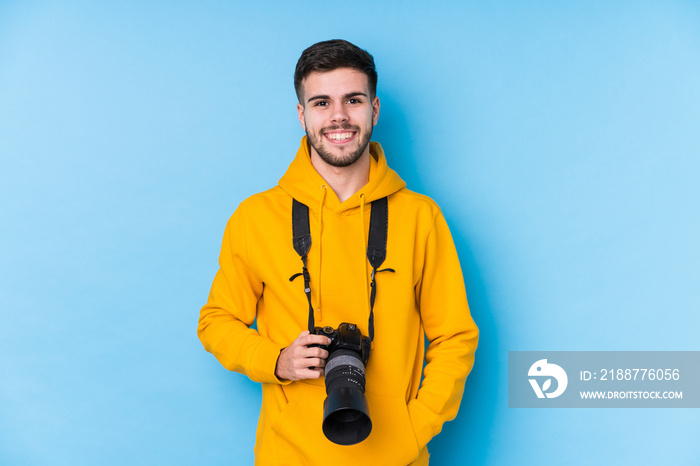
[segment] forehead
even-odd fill
[[[326,72],[311,72],[302,82],[305,100],[315,95],[342,96],[351,93],[360,92],[369,95],[369,84],[367,76],[362,72],[355,69],[347,68],[341,68]]]

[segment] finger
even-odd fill
[[[299,357],[310,357],[327,358],[329,352],[321,347],[314,346],[312,347],[304,346],[300,346],[296,348],[295,354]]]
[[[332,342],[329,338],[322,335],[318,335],[309,334],[303,337],[304,342],[307,346],[311,344],[329,345]]]
[[[306,356],[309,357],[314,357],[323,359],[327,359],[328,357],[328,351],[322,348],[318,347],[311,347],[306,349]]]
[[[310,368],[312,369],[318,367],[325,367],[325,360],[318,358],[300,358],[293,361],[293,365],[295,372]]]
[[[302,369],[298,371],[297,372],[298,379],[315,379],[320,378],[323,374],[323,370],[317,369]]]
[[[303,342],[305,342],[308,335],[309,335],[309,331],[304,329],[294,341],[293,343],[303,344]]]
[[[322,359],[316,358],[307,358],[308,359],[305,359],[303,365],[304,363],[305,367],[312,368],[320,368],[325,367],[326,362]]]

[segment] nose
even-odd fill
[[[348,121],[349,118],[346,110],[344,105],[335,105],[332,112],[331,117],[332,122],[339,123]]]

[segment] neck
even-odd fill
[[[319,174],[328,184],[342,203],[360,190],[364,186],[368,183],[369,179],[370,163],[369,147],[364,154],[357,161],[351,165],[346,167],[335,167],[328,164],[322,160],[314,150],[311,150],[311,162],[313,166]]]

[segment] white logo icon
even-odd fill
[[[538,398],[555,398],[561,395],[566,389],[568,382],[568,378],[566,373],[559,365],[547,363],[547,359],[541,359],[534,363],[530,368],[528,372],[528,377],[548,377],[540,388],[540,386],[535,378],[530,378],[529,381]],[[547,392],[551,385],[552,378],[556,379],[557,383],[556,389],[552,392]]]

